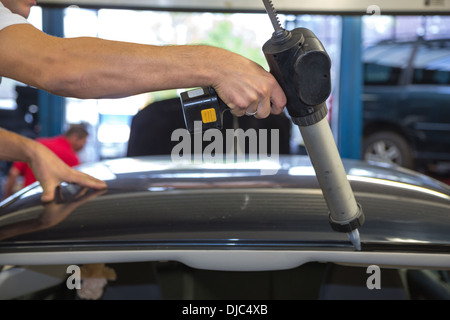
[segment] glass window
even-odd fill
[[[13,131],[25,136],[32,138],[36,137],[38,130],[38,121],[37,116],[38,112],[37,99],[37,89],[27,86],[20,82],[4,77],[0,79],[0,127]],[[31,8],[28,21],[38,29],[42,30],[42,8],[35,6]],[[11,166],[11,162],[4,161],[0,161],[0,198],[3,198],[3,187],[6,181],[6,176]]]
[[[379,64],[371,63],[365,63],[364,66],[364,84],[369,85],[398,85],[402,69],[397,67],[393,67]]]
[[[414,61],[413,84],[431,84],[446,85],[450,84],[450,41],[444,40],[441,41],[437,40],[432,41],[428,41],[420,45],[417,51]]]
[[[16,101],[17,94],[16,90],[16,86],[26,86],[22,83],[18,82],[14,80],[3,77],[0,82],[0,109],[7,110],[14,110],[17,108]],[[30,15],[28,20],[32,25],[41,30],[42,30],[42,11],[41,7],[35,6],[31,8]]]
[[[268,70],[268,66],[262,52],[262,45],[272,36],[273,28],[266,14],[235,13],[237,14],[182,12],[169,12],[136,10],[108,9],[92,10],[70,7],[65,10],[64,27],[66,37],[93,36],[105,39],[156,45],[206,44],[221,47],[240,54],[260,64]],[[125,155],[131,117],[151,102],[177,97],[177,90],[169,90],[120,99],[92,100],[66,99],[66,122],[71,123],[83,121],[90,123],[95,130],[91,136],[97,139],[86,145],[85,150],[92,150],[86,161],[94,161],[98,159],[120,157]],[[340,32],[340,18],[335,16],[280,16],[281,23],[290,22],[289,28],[300,26],[307,27],[314,31],[324,44],[333,61],[338,61],[339,44],[334,35]],[[97,159],[92,157],[97,151]]]
[[[389,41],[364,49],[363,53],[364,73],[364,84],[369,85],[398,85],[403,71],[407,66],[413,51],[414,44],[412,42],[408,43],[394,43]]]
[[[402,69],[408,68],[414,44],[421,39],[427,44],[419,46],[414,60],[413,83],[420,84],[449,84],[450,54],[448,39],[448,34],[450,30],[450,17],[444,16],[364,16],[363,21],[363,40],[364,76],[365,84],[377,85],[394,85],[398,83],[402,74]]]
[[[0,84],[0,127],[20,134],[31,138],[35,138],[39,132],[38,119],[38,100],[37,89],[26,85],[20,82],[8,78],[2,77]],[[28,21],[37,28],[42,30],[42,9],[39,7],[32,7]]]

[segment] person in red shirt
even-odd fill
[[[62,136],[39,138],[36,141],[48,148],[65,163],[69,166],[72,167],[79,165],[80,161],[77,153],[83,148],[87,141],[88,133],[84,126],[80,125],[72,125]],[[5,186],[5,192],[4,196],[7,197],[14,193],[19,176],[23,176],[24,180],[22,187],[26,187],[36,181],[36,179],[31,169],[27,163],[23,162],[14,162],[8,174],[8,177]]]

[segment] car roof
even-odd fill
[[[419,43],[423,45],[416,54],[414,62],[415,67],[418,68],[449,71],[450,47],[450,39],[433,39],[427,40],[420,38],[415,41],[405,41],[385,40],[366,48],[363,53],[363,61],[366,63],[373,63],[388,66],[403,68],[407,66],[414,48]]]
[[[408,170],[349,160],[343,160],[354,193],[366,216],[366,223],[360,228],[363,252],[355,252],[345,233],[334,232],[328,222],[328,210],[308,157],[286,156],[276,160],[235,163],[209,163],[175,162],[166,157],[146,157],[111,160],[80,166],[80,170],[107,181],[108,189],[97,193],[91,189],[81,196],[78,186],[64,185],[59,192],[59,200],[52,204],[43,205],[39,202],[41,189],[36,183],[0,204],[0,234],[4,236],[0,243],[0,264],[24,263],[39,264],[43,261],[57,263],[77,263],[101,260],[111,262],[147,259],[174,259],[196,267],[233,270],[284,268],[317,259],[358,263],[366,262],[374,257],[384,264],[450,266],[449,252],[450,246],[450,190],[448,186],[433,179]],[[276,169],[276,174],[261,175],[262,169]],[[54,215],[57,223],[47,223],[43,217]],[[31,232],[17,232],[17,227],[25,224]],[[264,255],[272,255],[274,260],[260,262]],[[398,252],[403,254],[406,260],[398,261]],[[277,259],[289,252],[292,258]],[[4,237],[9,228],[16,231]]]

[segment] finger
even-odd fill
[[[103,189],[107,188],[106,182],[102,181],[84,173],[77,171],[75,171],[73,176],[71,180],[71,182],[79,185],[85,187],[96,189]]]
[[[272,103],[271,108],[271,112],[274,114],[280,114],[283,110],[285,107],[287,103],[287,99],[285,94],[283,90],[279,85],[280,84],[276,83],[273,88],[270,100],[271,100]]]
[[[241,108],[235,107],[234,108],[230,107],[230,110],[232,114],[238,117],[241,117],[245,115],[245,109]]]
[[[256,115],[259,111],[260,106],[259,101],[254,101],[247,107],[245,111],[245,115],[250,116],[256,116]]]
[[[41,202],[46,203],[52,202],[54,200],[55,196],[55,192],[57,185],[49,184],[51,185],[45,185],[42,186],[43,190],[41,198]]]
[[[234,115],[238,117],[245,115],[246,109],[247,107],[248,106],[241,102],[237,103],[230,102],[232,103],[228,103],[227,105],[230,109],[230,112]]]
[[[261,101],[258,107],[257,112],[254,116],[256,117],[254,118],[262,119],[266,118],[270,115],[271,111],[270,97],[266,97],[265,99]]]
[[[257,110],[260,99],[259,95],[257,91],[251,88],[246,91],[242,90],[239,95],[234,95],[227,103],[231,110],[232,114],[238,117],[245,116],[246,112],[251,113],[255,112]]]

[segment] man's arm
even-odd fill
[[[72,38],[60,38],[49,36],[28,24],[19,24],[10,26],[0,31],[0,75],[20,81],[58,95],[80,98],[108,98],[121,97],[159,90],[203,86],[213,86],[221,97],[230,107],[235,115],[243,115],[247,109],[250,113],[258,109],[258,117],[262,118],[269,115],[272,101],[272,112],[278,114],[283,110],[286,100],[284,93],[274,77],[259,65],[239,55],[220,48],[208,46],[155,46],[106,40],[88,37]]]
[[[20,161],[28,163],[43,189],[42,201],[46,202],[53,201],[55,189],[61,182],[75,183],[87,187],[97,189],[102,189],[106,188],[106,183],[73,169],[68,166],[46,147],[39,143],[4,129],[0,129],[0,159],[11,161]]]

